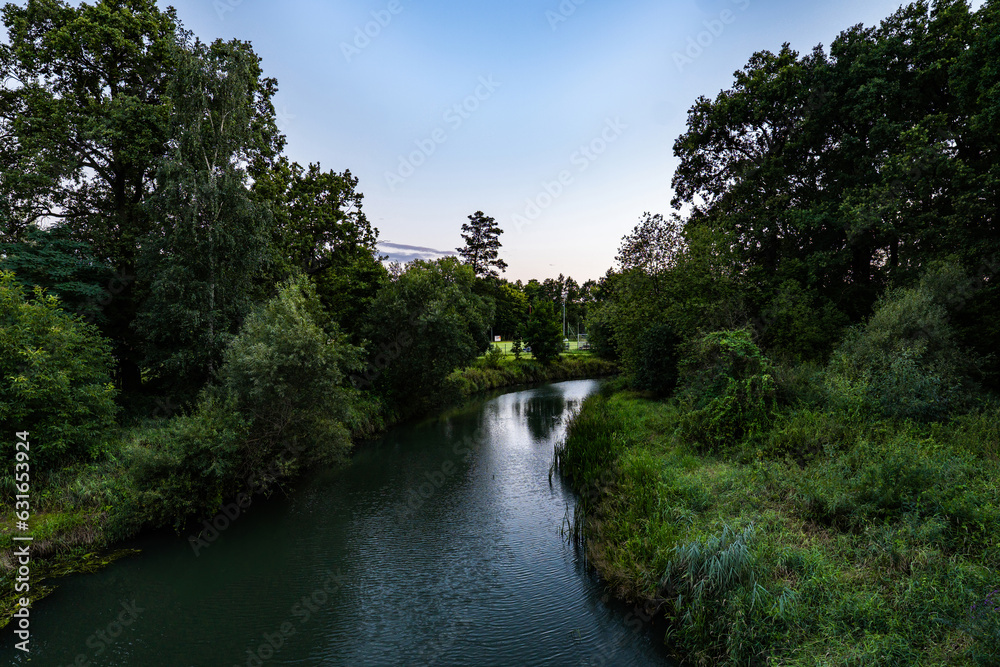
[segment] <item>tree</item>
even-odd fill
[[[9,3],[2,10],[9,41],[0,50],[0,69],[7,84],[0,91],[0,219],[6,241],[22,240],[27,227],[40,220],[60,220],[76,239],[89,243],[97,261],[110,264],[118,276],[133,276],[139,242],[151,229],[151,221],[142,204],[151,191],[158,159],[165,154],[169,133],[169,102],[166,98],[176,20],[173,8],[161,13],[152,0],[102,1],[75,7],[59,0],[29,0],[23,8]],[[130,326],[135,314],[135,283],[126,279],[123,290],[104,308],[105,328],[115,339],[119,383],[130,392],[140,385],[139,344]]]
[[[468,217],[471,222],[462,225],[462,236],[465,241],[465,246],[457,249],[466,264],[471,266],[476,276],[482,278],[499,276],[499,272],[504,272],[507,267],[506,262],[498,258],[498,252],[501,246],[499,237],[503,232],[492,217],[485,216],[482,211],[478,211]]]
[[[260,299],[269,286],[258,279],[268,273],[271,231],[269,212],[250,196],[245,165],[272,142],[273,120],[261,115],[260,106],[270,107],[270,87],[261,84],[259,59],[246,43],[216,41],[210,46],[186,37],[177,46],[175,77],[171,89],[173,132],[171,151],[157,172],[157,192],[149,207],[162,233],[145,244],[139,275],[150,287],[135,326],[145,336],[148,360],[154,374],[175,385],[177,391],[191,395],[207,381],[217,369],[225,347],[256,300]]]
[[[675,388],[678,378],[678,363],[680,339],[668,324],[659,323],[651,326],[644,331],[639,342],[638,362],[633,379],[635,386],[640,389],[649,391],[658,396],[666,396]]]
[[[511,348],[511,351],[516,361],[520,361],[523,351],[522,336],[519,330],[515,335]]]
[[[12,272],[2,271],[0,275],[0,427],[10,434],[20,431],[30,431],[32,469],[41,472],[56,469],[72,462],[96,457],[115,425],[116,392],[111,380],[112,358],[108,342],[100,336],[96,328],[63,311],[57,298],[36,287],[32,300],[27,299],[25,291]],[[11,462],[14,456],[13,436],[0,439],[0,457]]]
[[[854,322],[865,318],[885,285],[913,283],[927,262],[955,248],[982,248],[981,241],[995,230],[995,205],[983,193],[997,191],[982,174],[985,136],[976,136],[974,118],[987,100],[971,92],[990,79],[992,68],[969,77],[977,57],[975,23],[994,11],[984,5],[975,19],[964,1],[942,0],[907,4],[875,27],[856,26],[838,35],[827,53],[819,46],[802,58],[785,43],[778,53],[758,52],[736,76],[732,87],[711,100],[699,97],[688,114],[688,130],[673,145],[681,164],[674,175],[675,207],[692,206],[687,225],[706,226],[728,234],[728,244],[739,252],[744,282],[756,291],[746,305],[754,316],[771,298],[774,289],[792,279],[821,300],[837,303]]]
[[[246,447],[244,464],[252,470],[263,470],[270,459],[290,440],[297,442],[302,452],[300,459],[331,463],[343,458],[350,447],[350,436],[343,424],[347,417],[353,391],[346,386],[348,375],[360,369],[362,350],[347,343],[338,326],[330,321],[324,312],[311,282],[302,275],[282,283],[277,296],[249,315],[226,352],[220,375],[221,389],[234,398],[237,409],[247,417],[252,440]]]
[[[89,244],[73,239],[65,226],[57,226],[46,229],[31,224],[24,232],[23,241],[3,244],[0,269],[14,272],[17,279],[31,294],[35,285],[44,288],[48,294],[58,297],[63,309],[80,315],[90,323],[103,324],[108,320],[103,313],[103,305],[125,288],[124,281],[115,278],[110,267],[94,261]]]
[[[363,194],[357,190],[358,181],[349,170],[339,173],[333,171],[323,172],[319,164],[310,164],[308,170],[282,156],[273,165],[259,172],[251,170],[254,194],[269,206],[274,218],[274,247],[278,253],[276,273],[283,276],[301,270],[312,278],[320,298],[329,313],[356,342],[360,342],[360,330],[364,315],[377,293],[389,278],[377,250],[378,230],[371,226],[362,208]]]
[[[311,276],[320,299],[329,317],[340,325],[354,343],[359,344],[362,338],[365,318],[377,295],[389,283],[389,272],[377,256],[363,251],[354,255],[344,253],[334,257],[325,269]]]
[[[526,343],[531,347],[531,354],[542,363],[547,365],[558,358],[564,346],[561,324],[551,302],[543,300],[536,303],[528,319],[525,334]]]
[[[524,325],[528,314],[528,300],[524,293],[513,285],[501,279],[488,279],[478,281],[475,287],[476,293],[493,301],[494,307],[494,317],[492,323],[492,328],[494,335],[499,335],[505,339],[513,337],[517,330]]]
[[[675,216],[668,221],[660,214],[654,215],[646,212],[631,233],[623,238],[616,260],[620,267],[621,271],[638,270],[654,277],[661,275],[676,265],[678,257],[683,251],[684,244],[682,232],[683,222]]]
[[[339,173],[332,171],[323,172],[319,163],[311,164],[306,169],[282,156],[271,166],[263,171],[250,173],[254,179],[253,190],[265,202],[271,205],[275,220],[276,246],[290,266],[315,276],[335,264],[348,265],[361,254],[377,256],[378,230],[371,226],[362,208],[363,194],[357,190],[358,180],[349,170]]]
[[[370,342],[368,368],[352,379],[359,388],[374,386],[405,413],[417,412],[435,404],[444,386],[445,378],[456,369],[466,366],[488,349],[489,322],[492,318],[492,304],[474,293],[475,276],[470,266],[462,264],[452,256],[433,261],[413,261],[377,294],[366,318],[365,336]]]

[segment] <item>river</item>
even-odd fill
[[[561,527],[574,508],[574,495],[556,475],[548,480],[554,445],[564,436],[566,420],[600,383],[584,379],[498,395],[440,418],[393,429],[381,439],[361,445],[347,468],[312,475],[285,497],[258,498],[212,541],[197,547],[186,536],[154,535],[139,541],[144,553],[118,562],[96,574],[75,576],[60,581],[58,590],[33,610],[31,662],[15,655],[12,663],[36,666],[63,665],[257,667],[267,665],[669,665],[657,631],[640,624],[629,608],[610,603],[576,547],[562,536]],[[6,658],[14,653],[8,627],[1,647]]]

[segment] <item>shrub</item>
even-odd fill
[[[847,317],[828,300],[823,299],[813,290],[804,289],[798,281],[788,280],[781,284],[768,305],[762,311],[760,321],[761,345],[778,359],[801,360],[812,360],[823,359],[833,347],[842,329],[847,323]]]
[[[525,337],[531,348],[532,356],[546,366],[558,358],[563,348],[563,339],[561,326],[557,318],[552,303],[545,300],[539,300],[530,315],[526,326]]]
[[[484,357],[482,363],[485,368],[496,370],[500,369],[506,357],[506,353],[498,345],[491,345],[489,350]]]
[[[663,323],[650,326],[642,335],[639,344],[637,363],[634,376],[634,383],[637,388],[661,396],[666,396],[674,390],[678,377],[678,347],[681,341],[670,325]]]
[[[331,464],[343,460],[350,448],[350,434],[344,423],[360,417],[353,404],[354,391],[343,387],[348,371],[359,366],[360,350],[344,342],[335,324],[328,324],[312,285],[302,277],[284,283],[277,296],[252,313],[226,351],[218,385],[203,391],[193,413],[176,417],[131,450],[139,516],[158,525],[172,522],[178,529],[190,515],[214,512],[224,500],[241,490],[267,491],[279,480],[293,475],[308,463]]]
[[[892,292],[878,302],[874,315],[862,326],[852,329],[834,354],[829,367],[835,396],[853,392],[859,394],[866,409],[876,414],[894,418],[928,421],[941,419],[950,412],[968,406],[976,389],[975,379],[978,374],[978,360],[970,353],[960,349],[949,320],[948,305],[953,303],[955,292],[961,292],[967,282],[963,273],[956,266],[944,264],[928,272],[916,287]]]
[[[335,323],[327,319],[310,282],[303,277],[284,283],[277,296],[247,318],[239,334],[227,349],[220,375],[221,390],[234,401],[237,409],[248,418],[251,438],[244,453],[253,467],[263,466],[287,441],[298,442],[306,461],[332,463],[343,458],[350,447],[349,435],[343,424],[347,419],[354,391],[344,387],[348,372],[360,368],[361,350],[347,343]]]
[[[59,300],[36,287],[33,300],[26,299],[25,291],[11,272],[0,272],[0,427],[6,435],[0,439],[0,459],[12,461],[14,431],[30,431],[32,469],[44,473],[78,460],[96,457],[115,425],[116,392],[111,380],[112,357],[109,344],[94,327],[63,311]]]
[[[454,398],[447,390],[446,379],[455,369],[468,366],[489,348],[489,324],[493,314],[493,303],[475,294],[476,277],[471,268],[452,257],[431,261],[413,261],[392,279],[375,297],[365,319],[364,335],[371,343],[368,347],[369,359],[368,368],[351,379],[357,388],[373,387],[386,398],[391,409],[410,415],[431,409]]]
[[[133,516],[136,523],[157,526],[171,525],[179,531],[189,518],[214,512],[238,491],[253,487],[258,473],[250,471],[251,463],[241,454],[250,434],[246,423],[237,412],[233,401],[223,401],[204,393],[195,411],[189,415],[177,415],[162,427],[148,432],[128,450],[133,509],[119,511]]]
[[[618,360],[620,355],[614,340],[613,309],[607,305],[595,304],[591,306],[586,321],[586,327],[588,335],[588,342],[591,350],[600,357],[611,360]]]
[[[771,426],[776,406],[776,389],[770,364],[751,339],[749,331],[741,329],[707,334],[689,345],[680,366],[680,393],[682,401],[688,411],[681,421],[679,433],[687,440],[710,450],[736,449],[746,442],[760,439]]]

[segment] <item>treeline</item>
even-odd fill
[[[500,230],[482,211],[469,216],[459,257],[387,267],[378,252],[378,230],[367,220],[356,176],[288,160],[272,103],[277,87],[248,42],[235,40],[204,43],[182,27],[174,9],[160,10],[152,0],[134,0],[73,4],[59,0],[31,0],[1,9],[9,43],[0,46],[0,126],[0,430],[31,432],[32,480],[41,491],[39,513],[70,529],[82,522],[114,539],[147,525],[183,525],[188,518],[209,513],[242,490],[267,491],[311,463],[343,460],[354,437],[369,435],[388,423],[438,408],[473,386],[449,377],[488,350],[491,331],[537,349],[533,364],[553,361],[562,349],[562,304],[571,333],[583,322],[590,288],[569,279],[512,283],[501,279]],[[8,468],[0,474],[2,497],[14,498],[13,479]],[[5,461],[13,455],[9,437],[0,446]],[[541,375],[526,367],[510,377]]]
[[[998,324],[1000,125],[1000,2],[989,0],[975,13],[961,0],[907,4],[876,27],[855,26],[803,57],[789,48],[756,54],[715,99],[699,98],[688,112],[687,130],[673,145],[681,163],[673,179],[675,214],[646,215],[623,241],[615,267],[603,278],[588,317],[591,344],[604,356],[622,360],[624,381],[586,403],[556,458],[560,469],[582,495],[577,528],[609,588],[669,621],[667,640],[681,659],[699,664],[998,664],[1000,565],[1000,469]]]
[[[702,330],[748,327],[767,354],[785,360],[824,360],[849,328],[869,318],[880,299],[916,284],[935,263],[950,262],[967,277],[947,306],[957,342],[980,357],[980,379],[996,389],[999,360],[992,354],[1000,334],[994,314],[1000,307],[1000,293],[995,276],[1000,265],[998,126],[997,31],[1000,9],[994,1],[972,13],[965,1],[908,4],[876,27],[856,26],[840,34],[826,51],[821,46],[802,56],[786,45],[778,52],[758,52],[715,99],[698,98],[689,111],[686,131],[673,145],[680,164],[672,180],[678,212],[668,217],[647,214],[622,245],[615,267],[600,282],[598,307],[591,309],[591,334],[609,355],[619,355],[635,373],[648,346],[670,335],[644,336],[662,324],[684,339]]]

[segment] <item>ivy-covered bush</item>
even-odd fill
[[[706,450],[722,451],[738,449],[748,442],[759,440],[771,427],[776,406],[776,387],[770,363],[753,341],[749,330],[740,329],[709,333],[689,344],[680,363],[679,395],[686,411],[679,428],[680,436]]]

